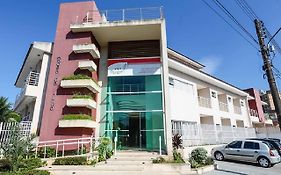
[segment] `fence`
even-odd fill
[[[212,107],[211,104],[211,99],[209,98],[198,96],[198,101],[200,106],[202,107],[211,108]]]
[[[213,144],[222,144],[230,142],[236,139],[239,139],[256,137],[255,130],[254,128],[244,128],[240,127],[224,126],[218,126],[206,124],[197,125],[197,127],[194,127],[193,125],[185,127],[184,129],[173,129],[172,132],[174,134],[178,133],[178,134],[182,135],[183,143],[185,147],[198,145]]]
[[[21,137],[25,137],[30,135],[31,123],[31,121],[24,121],[19,123],[15,122],[1,122],[0,125],[0,141],[1,145],[4,144],[5,144],[9,141],[9,137],[10,138],[14,128],[17,126],[19,126],[19,134],[23,136]]]
[[[281,133],[279,127],[262,127],[260,128],[255,128],[256,133],[257,137],[262,138],[276,138],[281,139]]]
[[[161,19],[164,17],[163,12],[163,8],[161,7],[149,7],[145,8],[134,8],[126,9],[106,10],[98,10],[100,11],[95,10],[89,11],[81,18],[79,18],[83,21],[79,21],[78,15],[75,21],[74,24],[85,23],[100,23],[117,22],[121,21],[122,22],[132,21],[139,20],[144,20]]]

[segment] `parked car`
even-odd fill
[[[268,138],[252,138],[248,140],[259,140],[269,142],[278,152],[281,157],[281,145],[280,141],[277,141],[280,139]]]
[[[261,166],[266,168],[278,163],[281,161],[281,159],[276,149],[268,142],[263,141],[259,140],[236,140],[224,146],[222,146],[213,148],[211,151],[211,154],[216,160],[221,161],[225,159],[235,160],[242,161],[257,163]]]

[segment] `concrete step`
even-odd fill
[[[152,161],[150,160],[121,160],[119,159],[113,160],[110,159],[106,161],[107,162],[103,164],[107,164],[122,165],[139,165],[146,164],[144,165],[152,164]]]
[[[144,166],[147,166],[145,165],[141,165],[143,164],[137,165],[124,165],[120,166],[119,164],[115,165],[117,164],[98,164],[92,169],[95,171],[120,171],[118,172],[123,171],[140,171],[144,170]]]
[[[119,161],[117,160],[124,161],[135,161],[133,160],[138,161],[151,161],[157,157],[155,156],[120,156],[114,157],[114,156],[108,160],[114,160]]]
[[[101,175],[112,175],[114,172],[114,175],[179,175],[179,173],[175,172],[148,172],[130,171],[119,171],[121,172],[116,171],[112,172],[114,171],[78,171],[74,170],[72,171],[51,171],[52,175],[74,175],[72,174],[79,175],[96,175],[94,174]]]

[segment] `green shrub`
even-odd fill
[[[65,116],[64,114],[62,120],[92,120],[92,116],[84,114],[66,114]]]
[[[26,170],[30,170],[38,168],[43,166],[43,163],[40,158],[32,158],[28,159],[24,159],[20,161],[18,167],[21,171],[23,169]]]
[[[74,94],[72,98],[75,99],[92,99],[94,98],[90,95],[83,95],[79,94],[78,96],[78,94]]]
[[[158,164],[159,163],[164,163],[167,161],[162,157],[157,157],[157,158],[152,160],[152,163]]]
[[[0,175],[50,175],[50,172],[49,172],[45,170],[24,170],[22,171],[15,171],[7,172]]]
[[[72,75],[62,78],[62,80],[70,80],[85,79],[92,79],[92,78],[86,75],[80,74],[76,74],[78,75]]]
[[[191,168],[197,168],[208,165],[212,165],[214,162],[212,158],[208,157],[207,158],[207,153],[206,149],[202,148],[197,148],[193,150],[192,149],[191,155],[189,159],[190,165],[191,163]]]
[[[0,159],[0,172],[3,172],[12,170],[12,166],[10,161],[6,159]]]
[[[173,154],[174,163],[185,163],[185,161],[184,161],[182,156],[181,153],[180,153],[175,150],[174,149]]]
[[[66,157],[62,158],[59,158],[55,159],[55,162],[54,160],[53,165],[87,165],[92,164],[96,161],[87,161],[87,158],[85,157]]]
[[[99,143],[100,143],[97,148],[98,154],[98,160],[99,162],[104,161],[109,158],[113,155],[113,152],[111,148],[111,139],[108,137],[103,137],[99,139]]]
[[[45,158],[55,157],[56,153],[56,152],[55,148],[51,147],[46,147],[46,153]],[[43,147],[39,149],[38,152],[38,157],[43,158],[44,158],[45,150],[45,148]]]

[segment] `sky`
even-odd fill
[[[97,7],[102,10],[111,9],[133,8],[146,7],[164,7],[164,14],[166,19],[168,46],[195,60],[200,62],[206,66],[205,71],[238,87],[245,89],[251,87],[264,90],[268,89],[267,79],[263,79],[262,60],[259,52],[250,45],[202,2],[202,0],[96,0]],[[0,57],[1,61],[0,66],[0,96],[6,96],[12,104],[20,90],[13,85],[15,81],[29,47],[33,41],[43,41],[52,42],[54,39],[59,9],[59,4],[65,2],[80,1],[78,0],[23,0],[19,1],[0,1]],[[273,35],[281,26],[281,0],[246,0],[256,13],[264,22],[266,26]],[[234,0],[220,0],[225,6],[254,37],[256,37],[254,23],[243,12],[237,5]],[[276,68],[281,69],[281,55],[277,54],[273,62]],[[281,46],[281,32],[275,39]],[[277,80],[279,88],[281,88],[281,83]],[[211,4],[212,0],[205,0]]]

